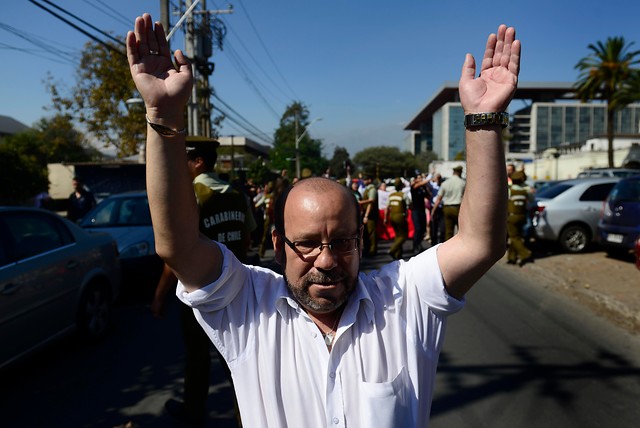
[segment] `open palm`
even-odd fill
[[[507,107],[514,93],[517,86],[520,58],[520,42],[515,39],[515,29],[501,25],[498,30],[498,35],[491,34],[488,39],[479,78],[474,78],[476,70],[475,59],[468,53],[463,68],[459,86],[460,98],[466,113],[474,113],[504,111]]]
[[[191,93],[193,79],[191,66],[180,50],[176,51],[175,58],[178,69],[174,67],[170,57],[169,48],[164,35],[164,30],[159,23],[153,24],[149,15],[145,15],[136,19],[135,32],[130,32],[127,36],[127,55],[133,80],[144,101],[148,111],[169,109],[173,106],[180,106],[185,105]]]

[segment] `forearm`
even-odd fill
[[[467,169],[467,177],[465,193],[459,217],[460,238],[464,240],[466,245],[471,245],[478,250],[478,257],[483,257],[493,263],[504,254],[506,230],[507,196],[508,189],[504,161],[504,154],[500,126],[493,126],[470,131],[466,131]]]
[[[177,136],[169,138],[161,136],[148,126],[147,135],[146,162],[147,188],[154,229],[156,250],[169,264],[173,265],[180,254],[188,254],[187,248],[193,245],[198,239],[199,232],[198,225],[198,211],[187,165],[184,136]]]

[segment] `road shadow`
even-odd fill
[[[594,359],[575,364],[550,364],[542,363],[537,355],[543,355],[547,350],[535,347],[513,346],[510,353],[521,363],[512,364],[462,365],[453,364],[447,351],[441,354],[438,369],[439,390],[448,392],[436,396],[433,401],[431,414],[432,418],[439,415],[459,409],[461,405],[467,406],[479,401],[485,400],[493,394],[505,395],[520,390],[533,388],[539,396],[558,403],[564,407],[571,407],[572,403],[580,396],[581,390],[575,387],[577,381],[603,382],[613,388],[616,380],[625,379],[631,383],[640,382],[640,367],[635,366],[627,359],[604,348],[598,349]],[[468,380],[470,376],[479,380],[473,385],[469,385]]]

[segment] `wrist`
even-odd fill
[[[490,112],[470,113],[466,113],[464,119],[464,125],[467,130],[472,130],[481,128],[485,128],[487,129],[500,127],[505,129],[509,124],[509,114],[503,111],[501,112]]]

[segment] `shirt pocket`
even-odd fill
[[[360,427],[406,427],[413,426],[412,417],[412,412],[408,403],[409,377],[407,369],[403,367],[400,372],[392,381],[379,383],[361,382],[359,386],[360,392]]]

